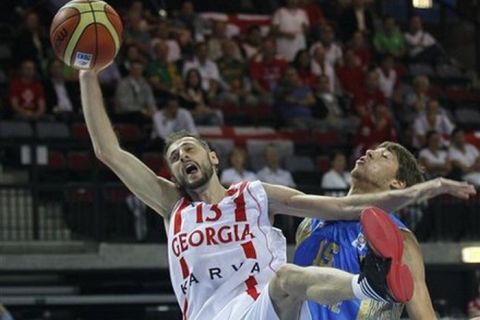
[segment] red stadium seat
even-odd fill
[[[82,142],[89,141],[90,137],[89,136],[88,130],[85,124],[83,123],[74,123],[71,128],[71,136],[77,140]]]
[[[88,171],[92,169],[92,164],[93,162],[91,153],[83,151],[75,151],[73,152],[69,152],[67,156],[68,160],[68,168],[73,171],[79,173]]]
[[[48,155],[48,169],[58,170],[62,170],[66,168],[66,160],[64,155],[62,152],[53,150],[49,150]]]
[[[121,141],[130,142],[138,142],[142,140],[143,139],[143,135],[142,131],[138,126],[130,124],[118,124],[114,126],[114,129],[118,136]]]

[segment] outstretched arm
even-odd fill
[[[360,195],[356,195],[337,198],[313,195],[306,195],[299,191],[285,187],[274,185],[264,184],[264,186],[269,198],[270,214],[283,214],[302,217],[314,217],[329,220],[349,220],[358,219],[362,210],[370,206],[376,206],[388,212],[394,211],[402,208],[414,202],[429,199],[441,194],[449,194],[453,196],[465,199],[476,192],[473,186],[465,182],[459,182],[442,178],[438,178],[405,189],[385,191],[385,192]]]
[[[179,195],[173,183],[165,179],[158,177],[145,165],[136,157],[122,149],[116,136],[106,113],[96,71],[90,70],[80,72],[80,83],[82,106],[86,122],[91,138],[96,156],[116,173],[116,174],[135,195],[162,216],[168,218],[170,211],[179,197]]]

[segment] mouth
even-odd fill
[[[193,175],[200,171],[199,170],[198,166],[194,163],[187,163],[184,168],[184,173],[185,171],[186,175]]]

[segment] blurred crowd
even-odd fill
[[[234,25],[227,14],[207,15],[197,12],[193,1],[183,1],[178,10],[158,14],[137,0],[116,8],[124,23],[123,45],[115,61],[99,75],[108,112],[115,123],[129,123],[149,131],[148,147],[160,147],[169,133],[183,129],[198,135],[198,126],[234,126],[239,124],[225,112],[233,109],[236,113],[246,109],[268,115],[261,125],[311,132],[335,131],[338,137],[346,166],[368,149],[385,140],[398,141],[417,153],[428,177],[447,176],[480,184],[480,161],[478,149],[465,141],[465,132],[456,122],[457,115],[446,101],[439,98],[439,86],[431,83],[431,76],[446,70],[460,70],[432,34],[426,29],[420,16],[411,16],[406,26],[400,26],[393,16],[378,16],[373,10],[371,1],[357,0],[338,2],[336,10],[325,12],[322,1],[302,0],[288,0],[268,16],[262,16],[268,23]],[[13,27],[12,64],[2,66],[0,75],[8,88],[0,114],[2,119],[37,121],[62,121],[71,124],[82,120],[79,97],[78,72],[55,58],[49,45],[48,32],[49,22],[43,13],[25,8],[16,11],[18,23]],[[348,187],[348,177],[326,175],[330,187]],[[224,175],[230,179],[236,176],[225,171]],[[238,152],[231,149],[233,159]]]

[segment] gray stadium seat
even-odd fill
[[[67,125],[61,122],[38,122],[36,126],[37,137],[41,139],[67,139],[70,137],[69,133],[69,129]]]
[[[286,158],[292,156],[294,152],[294,145],[293,141],[289,140],[263,140],[251,139],[247,140],[246,147],[248,154],[249,158],[249,162],[252,170],[256,172],[261,169],[264,165],[264,150],[266,146],[273,143],[277,146],[279,153],[281,161]]]
[[[313,161],[310,157],[293,155],[294,156],[287,157],[285,160],[285,169],[291,172],[300,171],[313,171],[316,169]]]
[[[0,138],[33,138],[33,130],[29,122],[19,121],[0,121]]]

